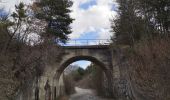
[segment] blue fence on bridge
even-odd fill
[[[67,40],[66,44],[60,44],[63,46],[85,46],[98,45],[108,45],[112,42],[111,41],[110,39],[73,39],[68,41]]]

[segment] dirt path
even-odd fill
[[[90,89],[83,89],[76,87],[75,90],[76,88],[76,93],[72,95],[71,95],[69,100],[114,100],[112,99],[107,99],[101,98],[96,95],[95,91],[94,91]]]

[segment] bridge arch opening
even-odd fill
[[[62,89],[63,85],[61,85],[62,83],[60,85],[60,81],[63,79],[60,77],[64,77],[63,74],[64,76],[64,72],[67,67],[69,67],[69,65],[77,61],[82,61],[80,60],[89,61],[96,65],[95,67],[97,68],[97,67],[102,70],[101,75],[105,75],[101,77],[105,77],[107,81],[105,84],[108,86],[104,87],[106,86],[101,86],[102,91],[110,91],[109,86],[111,77],[109,76],[111,76],[109,72],[110,71],[104,63],[96,58],[91,56],[74,56],[76,57],[72,57],[68,59],[59,66],[54,77],[55,81],[54,79],[54,97],[56,98],[56,91],[58,91],[57,94],[62,96],[64,92],[63,91]],[[56,90],[56,87],[60,87],[59,88],[59,90]],[[105,96],[109,95],[108,96],[111,94],[104,94]],[[95,85],[95,82],[91,84]],[[95,88],[96,92],[97,91],[96,89],[98,88]],[[101,84],[104,84],[101,82],[100,80]],[[57,82],[58,82],[57,85],[56,82]],[[94,81],[96,80],[92,80]],[[55,87],[55,83],[56,85]],[[64,85],[66,85],[65,83]]]
[[[110,69],[108,69],[108,66],[107,66],[101,61],[94,57],[90,56],[74,56],[76,57],[72,57],[66,60],[59,66],[54,77],[55,80],[57,80],[53,82],[55,83],[53,84],[57,84],[55,82],[59,82],[60,83],[61,76],[62,78],[64,74],[64,70],[68,67],[69,67],[69,65],[77,61],[82,61],[80,60],[89,61],[96,65],[96,69],[97,67],[101,69],[102,71],[101,75],[106,75],[105,76],[105,78],[107,78],[104,80],[108,81],[104,84],[106,84],[106,88],[105,86],[103,87],[104,86],[100,87],[103,89],[105,88],[105,90],[103,90],[104,91],[106,90],[107,91],[109,91],[105,94],[104,95],[109,97],[110,94],[107,94],[110,92],[111,88],[109,88],[110,85],[108,84],[111,84],[110,80],[111,78]],[[60,92],[60,90],[58,91],[59,95],[62,95],[63,91]],[[60,87],[60,84],[59,84],[56,86]],[[56,91],[56,89],[53,90]],[[56,92],[53,93],[56,94]],[[104,77],[104,76],[101,76],[103,77]],[[95,81],[94,79],[93,81]],[[102,82],[101,84],[103,84]]]
[[[89,61],[95,64],[99,67],[104,71],[106,75],[108,75],[107,72],[108,69],[107,68],[104,63],[98,60],[97,58],[89,56],[78,56],[70,58],[68,60],[61,64],[59,68],[58,67],[56,74],[57,72],[56,77],[58,79],[59,79],[61,75],[68,66],[73,63],[77,61],[86,60],[84,61]]]

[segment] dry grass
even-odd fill
[[[155,38],[155,39],[148,41],[143,41],[134,47],[134,50],[133,55],[131,55],[128,62],[129,62],[130,70],[130,76],[132,80],[132,81],[141,92],[144,96],[149,96],[149,97],[154,99],[155,100],[170,100],[170,85],[169,87],[170,81],[170,39],[165,39]]]

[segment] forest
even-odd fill
[[[150,98],[148,100],[170,100],[170,88],[168,84],[170,84],[170,72],[169,74],[170,68],[170,13],[170,0],[117,0],[119,6],[118,9],[118,15],[116,19],[112,19],[112,32],[114,33],[114,37],[112,38],[113,42],[113,46],[120,48],[123,50],[124,59],[119,61],[121,62],[124,61],[127,66],[128,73],[128,77],[131,82],[141,94],[145,97],[149,96]]]
[[[43,1],[33,3],[32,5],[26,5],[22,2],[18,5],[15,6],[15,12],[9,14],[3,10],[3,7],[0,11],[0,89],[1,87],[0,94],[0,100],[12,100],[20,93],[27,90],[31,86],[30,82],[31,84],[34,80],[37,84],[39,76],[43,73],[45,65],[54,63],[56,60],[60,58],[61,51],[58,45],[59,42],[65,43],[68,39],[68,36],[71,32],[70,24],[73,20],[69,15],[70,10],[68,9],[72,4],[72,2],[68,0],[55,0],[41,0]]]

